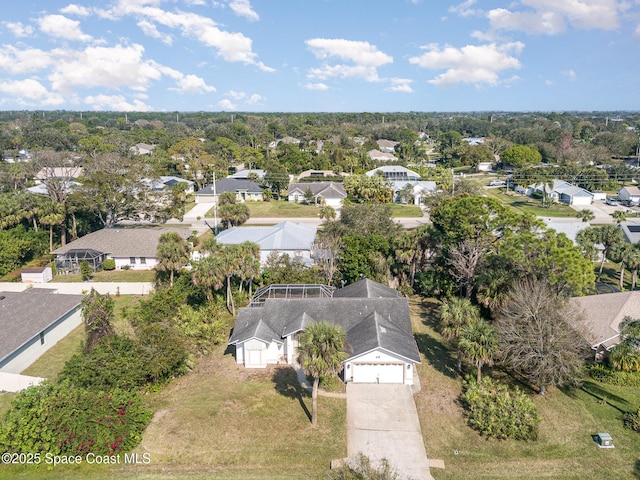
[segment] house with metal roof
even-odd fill
[[[0,372],[19,374],[39,358],[40,356],[82,323],[81,308],[82,295],[74,295],[58,294],[55,290],[35,288],[30,288],[20,292],[0,291],[0,329],[3,333],[0,337]]]
[[[395,290],[368,279],[364,279],[335,291],[329,296],[325,294],[314,298],[305,297],[291,298],[268,298],[256,305],[240,309],[229,343],[235,347],[236,362],[248,368],[264,368],[271,364],[297,364],[297,348],[300,337],[308,325],[320,321],[327,321],[341,326],[346,332],[348,358],[343,363],[342,375],[346,382],[363,383],[378,383],[413,384],[415,365],[422,361],[412,331],[408,301]]]
[[[192,235],[188,228],[170,227],[151,228],[147,227],[123,227],[121,228],[107,228],[90,233],[54,250],[52,253],[56,255],[55,266],[58,273],[64,272],[73,273],[79,271],[80,262],[87,261],[96,270],[101,267],[105,259],[114,259],[117,269],[151,270],[158,264],[157,249],[160,237],[163,233],[175,231],[185,240]]]
[[[268,257],[274,253],[279,255],[286,254],[292,259],[296,259],[308,265],[312,265],[311,252],[316,236],[317,227],[307,224],[285,221],[273,226],[245,226],[233,227],[220,233],[216,237],[216,241],[221,244],[240,244],[248,241],[258,244],[260,248],[260,260],[262,266],[266,265]]]

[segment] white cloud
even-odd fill
[[[438,86],[449,86],[460,83],[467,83],[497,85],[500,81],[499,74],[505,70],[521,68],[520,61],[512,54],[519,54],[525,46],[520,42],[513,42],[500,45],[495,44],[477,45],[468,45],[459,49],[449,46],[441,48],[438,44],[421,47],[427,51],[422,55],[410,58],[409,62],[423,68],[447,71],[428,81]]]
[[[244,17],[250,20],[255,21],[259,20],[259,16],[253,9],[251,5],[249,0],[231,0],[229,6],[233,12],[237,15]]]
[[[68,40],[74,40],[86,42],[92,40],[91,36],[82,32],[79,22],[68,18],[62,15],[48,15],[39,19],[38,23],[41,31],[51,36]]]
[[[218,102],[218,106],[223,110],[227,111],[232,110],[237,110],[237,106],[230,100],[228,99],[224,99]]]
[[[77,87],[88,88],[102,87],[111,88],[127,88],[144,91],[152,81],[158,81],[164,74],[178,79],[181,74],[149,60],[142,60],[144,49],[141,45],[134,44],[130,46],[98,47],[88,47],[82,51],[67,51],[58,58],[49,77],[53,90],[67,93],[75,91]]]
[[[307,89],[310,90],[324,91],[329,89],[330,87],[327,85],[323,83],[308,83],[303,86]]]
[[[173,41],[172,37],[168,34],[164,34],[158,31],[157,27],[152,23],[146,20],[140,20],[137,24],[143,32],[146,35],[150,37],[155,38],[168,45],[172,45]]]
[[[477,0],[465,0],[463,3],[453,6],[448,9],[449,12],[457,14],[463,17],[471,16],[476,14],[477,10],[470,8],[475,5]]]
[[[186,75],[181,78],[178,81],[179,88],[176,90],[182,93],[192,94],[196,94],[207,93],[216,91],[215,87],[207,85],[203,78],[193,75]]]
[[[261,95],[257,94],[253,94],[249,96],[249,97],[246,101],[247,104],[250,105],[254,105],[259,103],[263,101],[264,99]]]
[[[83,6],[78,5],[74,4],[69,4],[69,5],[60,9],[60,12],[66,14],[71,15],[82,16],[86,16],[90,15],[90,10]]]
[[[570,81],[575,81],[577,76],[575,71],[571,69],[567,70],[560,73],[564,76],[568,77]]]
[[[21,50],[14,46],[4,44],[0,49],[0,70],[14,75],[19,74],[32,73],[48,67],[55,62],[55,51],[49,52],[38,49],[29,48]]]
[[[342,39],[334,39],[314,38],[306,41],[307,46],[318,59],[325,60],[334,57],[343,61],[350,62],[350,64],[323,65],[323,67],[311,69],[307,75],[311,78],[325,79],[333,77],[350,78],[361,78],[370,82],[379,80],[378,71],[379,67],[393,62],[393,58],[381,51],[375,46],[363,41],[354,41]]]
[[[414,80],[402,78],[390,78],[391,85],[384,90],[395,92],[413,93],[414,91],[411,86]]]
[[[125,97],[121,95],[92,95],[84,98],[84,102],[94,110],[99,111],[105,110],[114,111],[142,111],[140,112],[152,111],[151,107],[140,100],[135,100],[132,102],[127,101]]]
[[[14,36],[19,37],[27,37],[32,35],[34,31],[33,27],[29,25],[24,25],[20,22],[2,22],[2,25],[10,31]]]
[[[493,29],[522,31],[527,33],[555,35],[566,30],[568,24],[575,28],[582,29],[593,29],[612,30],[618,27],[621,12],[626,8],[623,2],[616,0],[521,0],[521,5],[529,9],[521,10],[498,8],[488,11],[487,16]]]
[[[125,16],[131,16],[145,20],[150,23],[162,25],[169,28],[179,30],[184,37],[193,37],[202,44],[215,49],[220,57],[229,62],[239,62],[256,66],[263,71],[272,72],[274,69],[257,60],[257,55],[252,49],[252,40],[241,33],[228,32],[220,29],[215,21],[210,18],[190,12],[175,12],[167,11],[157,7],[160,1],[156,0],[120,0],[114,7],[101,13],[104,17],[116,19]]]

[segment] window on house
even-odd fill
[[[134,257],[130,257],[130,264],[135,264],[136,262],[136,258]]]
[[[45,344],[45,336],[44,332],[41,332],[40,335],[40,344],[43,345]]]
[[[146,257],[140,257],[140,264],[146,264]]]

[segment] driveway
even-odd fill
[[[411,387],[406,385],[360,384],[347,383],[347,452],[350,459],[362,453],[374,461],[386,458],[402,479],[433,480],[430,472],[419,421]]]

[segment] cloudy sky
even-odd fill
[[[640,110],[640,0],[462,0],[458,1],[434,0],[114,0],[42,1],[3,1],[0,28],[0,110],[37,109],[144,111],[245,111],[264,112],[356,111],[599,110]]]

